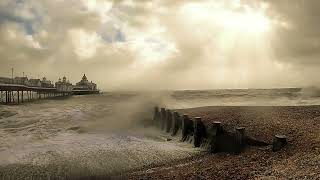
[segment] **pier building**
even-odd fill
[[[90,94],[98,94],[99,92],[98,88],[97,90],[97,85],[91,81],[88,80],[85,74],[84,74],[80,82],[76,83],[76,84],[73,89],[73,94],[77,95]]]
[[[51,81],[46,79],[46,77],[43,77],[42,81],[41,82],[41,87],[48,88],[53,88],[54,86]]]
[[[28,86],[33,87],[41,87],[41,80],[39,79],[29,79],[28,84],[29,82]]]
[[[67,78],[64,76],[61,82],[61,78],[59,78],[58,82],[55,83],[55,88],[56,86],[57,91],[65,91],[69,92],[70,90],[70,93],[73,89],[73,85],[68,81],[67,82]]]
[[[14,84],[25,85],[29,85],[29,81],[27,77],[15,77],[13,81]]]
[[[76,90],[97,90],[97,85],[91,81],[90,83],[86,76],[85,74],[84,74],[81,81],[75,84],[77,85],[73,88]]]
[[[12,78],[2,77],[0,77],[0,84],[12,84],[13,82]]]

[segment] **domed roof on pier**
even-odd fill
[[[85,74],[84,74],[82,78],[83,81],[87,81],[87,78]]]

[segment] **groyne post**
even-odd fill
[[[181,122],[182,124],[180,114],[176,111],[175,110],[173,114],[172,129],[172,134],[170,135],[175,136],[179,130],[181,126]]]
[[[215,121],[208,132],[209,146],[209,152],[217,152],[218,148],[217,146],[217,142],[218,136],[222,134],[222,129],[221,122]]]
[[[161,108],[161,119],[160,126],[161,130],[164,130],[165,126],[166,116],[166,109],[165,108]]]
[[[206,131],[205,127],[202,121],[201,117],[195,117],[194,126],[194,147],[200,147],[201,144],[204,137],[205,137],[206,133],[205,131]]]
[[[193,123],[192,121],[187,114],[185,114],[183,115],[182,124],[182,141],[186,141],[188,137],[188,136],[192,131],[193,133]]]
[[[166,132],[169,133],[171,129],[172,123],[172,114],[171,110],[168,109],[166,113],[166,124],[165,122],[166,126]]]
[[[243,127],[237,127],[235,128],[236,134],[235,133],[236,137],[236,152],[241,152],[241,151],[245,146],[245,128]]]
[[[160,117],[159,107],[157,106],[155,107],[154,108],[154,114],[153,121],[155,126],[158,126]]]
[[[273,145],[272,149],[274,152],[278,151],[284,147],[287,143],[287,137],[284,135],[275,135],[274,139],[273,140]]]

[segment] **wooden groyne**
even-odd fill
[[[168,133],[172,136],[181,135],[181,141],[184,142],[192,143],[194,147],[199,147],[207,150],[212,153],[223,152],[233,153],[237,154],[242,152],[247,146],[270,146],[273,151],[278,151],[282,149],[287,143],[286,136],[282,135],[275,135],[274,138],[273,143],[271,144],[252,138],[246,135],[245,131],[245,127],[239,127],[235,126],[232,132],[228,131],[224,128],[222,123],[217,121],[209,125],[204,123],[201,117],[196,117],[192,118],[187,115],[189,114],[180,114],[179,112],[164,108],[155,107],[153,117],[153,125]]]

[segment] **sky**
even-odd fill
[[[187,89],[255,88],[271,88],[317,86],[320,82],[317,76],[320,69],[320,26],[318,22],[320,15],[320,1],[314,0],[156,0],[0,0],[0,76],[10,76],[13,67],[15,76],[22,76],[23,73],[30,78],[40,78],[44,76],[53,81],[57,81],[59,77],[65,76],[73,83],[78,82],[84,73],[103,90],[132,90]]]

